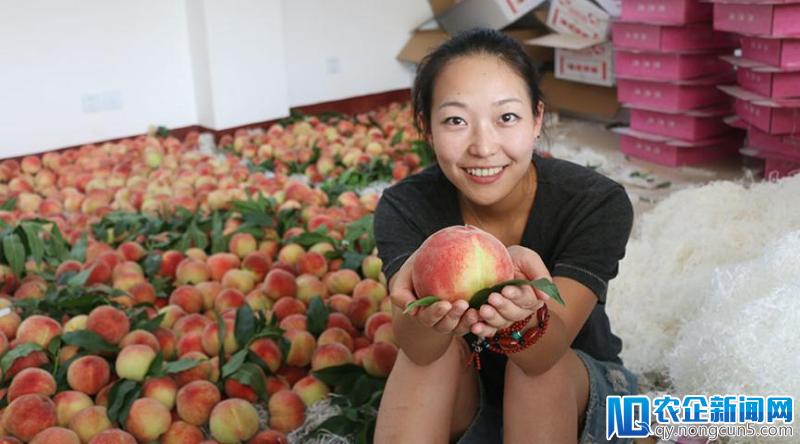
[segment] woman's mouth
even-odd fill
[[[507,166],[499,166],[495,167],[487,167],[465,168],[461,168],[467,173],[467,177],[474,182],[482,184],[486,184],[493,183],[501,177]]]

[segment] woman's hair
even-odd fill
[[[526,83],[533,108],[533,115],[538,117],[543,97],[539,84],[539,75],[533,62],[519,43],[513,39],[498,31],[484,28],[476,28],[461,33],[448,40],[426,56],[418,66],[412,92],[412,103],[415,125],[422,135],[430,135],[431,110],[434,84],[443,67],[450,61],[458,57],[481,54],[495,56],[507,63]]]

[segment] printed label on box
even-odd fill
[[[576,35],[587,39],[596,40],[605,40],[608,36],[610,28],[609,15],[603,10],[586,0],[552,0],[548,16],[548,26],[557,32]]]
[[[613,52],[611,42],[603,43],[581,50],[556,49],[556,78],[606,86],[613,86],[615,81],[613,71]]]

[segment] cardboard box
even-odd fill
[[[450,38],[448,34],[439,28],[434,30],[419,30],[413,33],[397,56],[397,60],[418,64],[430,52]],[[546,32],[545,31],[534,29],[516,29],[514,30],[507,30],[503,32],[518,41],[524,48],[529,56],[538,65],[551,61],[554,57],[554,50],[550,48],[526,45],[525,42],[542,35]]]
[[[786,157],[751,147],[746,147],[740,150],[740,153],[746,156],[758,158],[764,160],[763,171],[763,179],[773,181],[800,173],[800,161],[793,159],[787,159]]]
[[[732,72],[732,67],[728,64],[716,57],[720,53],[687,53],[636,51],[618,49],[615,54],[614,64],[616,73],[621,76],[639,77],[657,80],[680,80]]]
[[[757,149],[786,157],[800,162],[800,141],[799,136],[780,136],[772,135],[755,128],[751,128],[748,132],[748,145]]]
[[[560,34],[574,35],[585,39],[589,42],[598,43],[605,41],[609,35],[610,27],[610,17],[608,13],[587,0],[552,0],[548,15],[547,24],[549,28]]]
[[[613,48],[610,42],[596,44],[581,37],[565,34],[550,34],[546,36],[526,41],[527,44],[533,47],[550,47],[555,49],[555,58],[554,71],[556,78],[603,86],[611,86],[615,85],[614,70]]]
[[[731,113],[729,106],[723,106],[706,109],[694,110],[678,113],[671,113],[658,110],[639,108],[630,108],[630,127],[634,130],[682,140],[693,141],[703,140],[723,135],[732,131],[731,127],[725,123],[724,117]]]
[[[690,80],[666,82],[652,81],[618,76],[618,97],[620,102],[636,107],[656,108],[664,111],[677,112],[727,103],[728,99],[725,94],[715,88],[716,85],[730,81],[730,77],[713,77]]]
[[[616,89],[607,87],[571,82],[555,78],[554,73],[548,72],[543,75],[540,85],[544,95],[545,103],[547,109],[574,116],[606,122],[615,122],[623,119],[621,107],[616,96]]]
[[[667,166],[679,166],[700,164],[735,156],[738,152],[742,145],[740,136],[735,136],[689,142],[677,140],[632,130],[628,128],[615,128],[614,132],[620,133],[620,148],[623,153],[650,162]]]
[[[742,87],[747,90],[769,98],[775,98],[779,99],[786,98],[800,97],[800,68],[789,70],[781,69],[752,60],[731,56],[721,57],[721,59],[737,67],[737,83]]]
[[[800,134],[800,99],[771,99],[743,89],[737,86],[718,86],[720,90],[735,98],[734,109],[739,116],[749,124],[770,134]]]
[[[658,24],[671,24],[678,25],[699,22],[710,21],[713,16],[713,4],[695,0],[626,0],[622,5],[621,19],[625,21],[637,21]]]
[[[718,30],[761,36],[800,36],[800,3],[787,3],[780,0],[739,3],[723,1],[714,3],[714,14],[713,27]]]
[[[696,24],[680,26],[671,26],[619,21],[612,24],[612,35],[615,48],[624,49],[635,49],[667,52],[672,51],[688,52],[698,50],[735,48],[738,44],[735,38],[730,34],[715,31],[705,24]]]
[[[800,67],[800,39],[758,38],[760,37],[741,36],[741,44],[742,56],[748,59],[762,62],[769,65],[781,68],[791,68]]]
[[[462,0],[434,16],[442,28],[451,35],[477,27],[485,27],[495,29],[501,29],[514,22],[530,12],[545,1],[543,0]],[[445,5],[438,1],[435,9],[440,9]]]

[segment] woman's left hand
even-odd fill
[[[517,321],[524,319],[538,310],[549,297],[542,292],[536,291],[529,285],[515,286],[506,286],[499,292],[491,293],[486,304],[482,305],[479,310],[481,320],[471,326],[471,333],[481,337],[491,337],[500,329],[505,328]],[[552,279],[546,267],[537,253],[527,248],[515,245],[508,248],[510,254],[515,267],[515,279],[535,280],[542,278]]]

